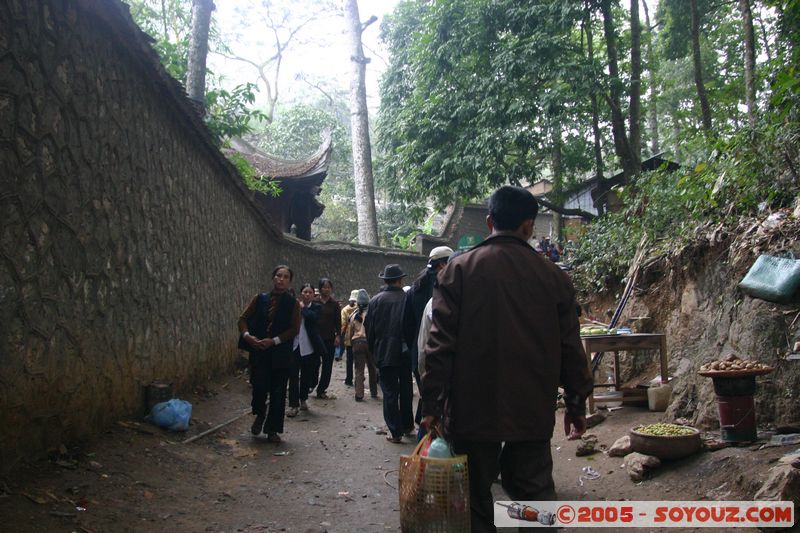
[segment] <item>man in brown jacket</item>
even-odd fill
[[[452,260],[439,276],[439,284],[433,294],[433,322],[426,348],[425,372],[422,377],[423,423],[428,427],[442,419],[457,454],[467,454],[469,463],[472,531],[494,531],[491,485],[500,472],[507,496],[515,500],[555,500],[550,441],[553,433],[558,385],[564,385],[566,408],[563,422],[571,438],[579,438],[586,428],[585,400],[594,386],[579,336],[579,323],[575,308],[575,294],[570,279],[555,265],[529,247],[539,205],[529,191],[516,187],[501,187],[490,197],[487,224],[492,234],[472,250]]]

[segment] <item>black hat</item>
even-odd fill
[[[384,280],[393,280],[402,278],[406,276],[406,275],[398,264],[391,264],[385,266],[384,270],[377,276]]]

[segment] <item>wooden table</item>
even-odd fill
[[[614,352],[613,364],[614,374],[614,383],[606,383],[594,384],[595,388],[613,386],[615,391],[620,391],[619,360],[619,351],[659,350],[660,362],[661,384],[668,383],[668,361],[666,339],[665,334],[623,334],[619,335],[604,335],[582,336],[581,339],[587,356],[590,372],[592,365],[592,353],[601,352]],[[647,401],[646,391],[632,393],[623,397],[623,403]],[[589,413],[593,413],[595,401],[594,394],[588,397]]]

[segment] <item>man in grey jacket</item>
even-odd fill
[[[369,312],[364,323],[369,349],[373,355],[379,370],[380,384],[383,394],[383,406],[384,418],[390,432],[387,438],[390,442],[401,443],[403,434],[414,430],[412,404],[413,394],[411,358],[409,350],[411,339],[406,337],[408,332],[404,325],[404,310],[406,295],[402,288],[402,280],[406,275],[397,264],[387,265],[379,276],[386,284],[385,288],[369,301]]]
[[[571,438],[578,438],[586,429],[585,400],[594,387],[580,339],[573,286],[564,272],[529,246],[539,205],[529,191],[516,187],[501,187],[490,197],[487,224],[492,234],[472,250],[452,260],[440,274],[433,296],[432,326],[426,347],[425,371],[422,376],[423,424],[429,426],[442,420],[457,453],[469,456],[472,531],[494,531],[491,484],[502,472],[502,484],[509,497],[517,501],[555,500],[550,443],[555,422],[557,387],[564,386],[566,407],[563,423]]]

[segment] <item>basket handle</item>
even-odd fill
[[[428,442],[431,438],[431,432],[429,432],[425,434],[425,435],[418,443],[413,451],[411,455],[413,456],[420,455],[420,453],[422,449],[426,442]]]

